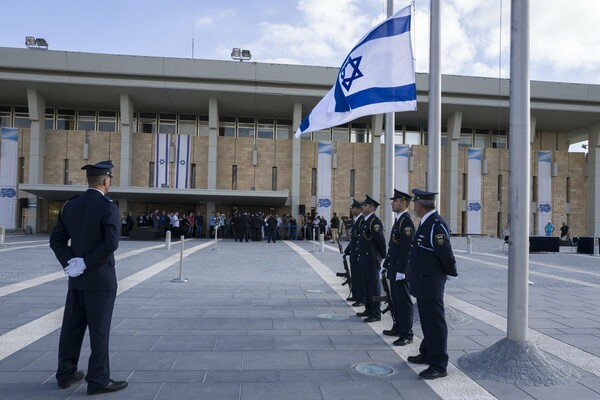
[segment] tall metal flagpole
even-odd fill
[[[391,112],[385,114],[385,187],[384,194],[385,198],[383,204],[385,204],[382,210],[385,210],[384,217],[384,226],[389,236],[390,235],[394,220],[393,212],[389,206],[388,201],[393,196],[393,192],[395,181],[395,170],[394,166],[395,148],[395,114]],[[387,18],[391,17],[393,14],[393,0],[387,0]]]
[[[430,5],[430,42],[429,95],[428,126],[428,137],[427,184],[427,191],[440,193],[441,180],[440,176],[441,170],[441,69],[441,31],[440,0],[431,0]],[[438,195],[438,204],[442,204],[441,195]]]

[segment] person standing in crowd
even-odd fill
[[[67,294],[59,342],[58,359],[58,368],[55,376],[60,388],[67,388],[84,378],[84,373],[77,369],[84,335],[88,326],[91,352],[86,377],[88,394],[97,394],[122,390],[129,384],[125,381],[113,381],[110,377],[109,354],[109,338],[113,309],[117,291],[117,283],[114,253],[119,245],[119,214],[117,205],[107,196],[111,183],[113,165],[109,160],[92,165],[86,165],[82,168],[86,173],[89,188],[82,194],[71,199],[64,204],[59,214],[57,223],[50,237],[50,246],[69,278]]]
[[[180,221],[179,214],[176,210],[176,212],[174,212],[171,218],[171,226],[173,239],[181,237],[180,236]]]
[[[272,239],[273,243],[276,243],[277,229],[277,219],[273,213],[270,213],[269,217],[268,217],[266,222],[267,226],[267,231],[268,243],[270,243]]]
[[[196,214],[194,223],[195,225],[195,230],[194,234],[195,238],[202,238],[203,226],[204,222],[204,218],[203,214]]]
[[[209,238],[213,238],[214,236],[214,232],[216,224],[216,215],[214,211],[213,211],[209,217]]]
[[[298,240],[298,231],[297,220],[290,214],[288,217],[289,230],[290,234],[289,235],[289,239],[294,241]]]
[[[356,250],[356,242],[360,236],[360,232],[364,218],[361,210],[362,204],[354,198],[350,209],[353,219],[353,224],[350,235],[351,235],[350,242],[345,248],[344,253],[349,259],[352,285],[352,295],[350,300],[355,302],[351,305],[354,307],[362,307],[365,303],[365,290],[360,277],[358,263],[358,254]]]
[[[356,242],[356,246],[359,274],[365,289],[365,311],[356,314],[365,317],[364,322],[373,322],[380,321],[381,317],[380,301],[373,301],[374,296],[380,296],[379,285],[380,270],[382,262],[386,255],[386,245],[384,236],[382,222],[374,213],[380,204],[368,195],[367,194],[362,206],[362,213],[364,217],[364,221],[360,230],[360,234]]]
[[[407,281],[407,275],[409,274],[408,263],[409,252],[414,238],[414,224],[408,211],[412,196],[403,192],[394,189],[394,197],[390,198],[392,210],[395,214],[395,221],[391,229],[387,255],[384,265],[387,277],[390,282],[390,291],[393,307],[394,324],[390,330],[384,330],[383,334],[391,336],[398,336],[399,338],[393,342],[394,345],[403,346],[413,342],[413,306]]]
[[[568,225],[564,222],[563,222],[560,228],[561,241],[562,240],[569,240],[570,238]]]
[[[345,237],[348,242],[350,239],[350,233],[352,229],[354,223],[353,218],[352,218],[345,216],[343,218],[343,222]]]
[[[127,234],[127,213],[125,212],[122,213],[121,226],[121,236],[126,236]]]
[[[550,222],[552,221],[548,221],[548,222],[544,229],[545,231],[546,236],[552,236],[555,229],[554,225]]]
[[[244,212],[240,215],[239,220],[239,227],[238,238],[240,242],[240,244],[243,240],[248,243],[249,229],[249,222],[250,224],[248,213]]]
[[[335,243],[338,239],[338,234],[340,225],[340,221],[337,215],[337,213],[334,213],[333,216],[330,221],[331,237],[331,243]]]
[[[423,335],[418,355],[408,357],[408,362],[419,364],[429,364],[428,368],[421,372],[419,376],[424,379],[434,379],[447,376],[447,366],[448,362],[447,343],[448,332],[443,301],[445,286],[447,280],[458,276],[455,259],[450,242],[450,234],[446,220],[438,214],[435,208],[435,193],[413,188],[414,200],[414,210],[421,220],[415,236],[409,256],[410,272],[409,276],[410,292],[417,300],[418,308]]]

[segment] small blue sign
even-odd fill
[[[16,190],[13,188],[9,187],[7,188],[0,188],[0,198],[6,197],[8,198],[12,198],[16,196]]]
[[[478,202],[469,202],[468,205],[468,211],[472,211],[477,212],[481,210],[481,204]]]
[[[539,212],[550,212],[551,210],[551,205],[547,203],[540,203],[538,207]]]
[[[320,198],[322,199],[318,199],[317,207],[328,208],[331,206],[331,200],[328,198]]]

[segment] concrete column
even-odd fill
[[[43,171],[46,145],[45,128],[45,98],[35,89],[28,89],[27,92],[29,115],[31,122],[30,137],[29,160],[29,184],[43,184]],[[33,232],[38,233],[38,229],[37,196],[29,194],[29,207],[26,214],[25,221],[25,225],[31,226]]]
[[[291,196],[291,214],[295,217],[297,217],[299,213],[300,197],[300,179],[301,157],[301,138],[292,138],[292,184],[290,196]],[[295,103],[293,110],[293,117],[292,134],[294,134],[302,121],[302,103]]]
[[[383,114],[373,115],[371,120],[372,132],[372,155],[371,168],[372,172],[371,183],[371,191],[370,196],[382,204],[386,203],[381,199],[381,180],[382,172],[381,163],[382,159],[381,148],[381,142],[383,118]],[[388,207],[383,207],[379,210],[380,217],[383,215],[384,211],[388,211]]]
[[[445,208],[445,217],[449,224],[450,230],[455,233],[458,233],[458,203],[459,199],[458,188],[458,176],[459,172],[458,165],[458,155],[459,143],[462,121],[462,112],[455,112],[447,119],[447,145],[445,159],[445,167],[446,173],[444,202]]]
[[[587,235],[597,237],[600,233],[600,146],[600,124],[596,124],[589,128],[588,139],[587,172],[587,212],[588,216]]]
[[[209,137],[208,152],[207,181],[207,189],[217,189],[217,143],[219,124],[219,116],[217,99],[211,98],[209,101]]]
[[[130,96],[126,94],[120,94],[120,101],[121,127],[121,143],[120,166],[120,173],[119,186],[124,187],[131,186],[132,174],[132,170],[133,158],[132,160],[134,126],[133,125],[134,104]],[[123,207],[122,211],[127,211]]]

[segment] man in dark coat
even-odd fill
[[[128,385],[126,381],[114,381],[110,379],[109,356],[109,333],[117,287],[114,252],[118,248],[119,234],[119,213],[116,205],[107,195],[111,182],[113,165],[110,160],[82,167],[86,171],[89,188],[86,192],[66,202],[59,214],[57,224],[50,237],[50,246],[69,277],[68,289],[59,343],[59,359],[56,377],[60,388],[67,388],[72,384],[81,380],[84,374],[77,369],[83,339],[87,327],[89,327],[91,353],[85,378],[88,384],[87,393],[92,394],[111,392],[123,389]]]
[[[409,362],[420,364],[428,364],[429,367],[418,375],[425,379],[434,379],[447,376],[446,368],[448,363],[447,344],[448,331],[445,316],[444,303],[443,299],[446,281],[451,277],[457,277],[456,261],[451,247],[449,230],[447,222],[435,210],[435,193],[429,192],[419,189],[413,189],[414,199],[414,210],[421,219],[420,224],[417,230],[409,256],[410,269],[409,280],[411,294],[416,298],[423,334],[423,338],[419,350],[419,355],[407,357]]]
[[[391,230],[387,256],[383,267],[387,269],[386,275],[390,282],[390,291],[393,306],[392,311],[394,318],[394,324],[390,330],[384,330],[383,334],[400,337],[392,343],[402,347],[413,342],[413,304],[411,299],[407,277],[409,273],[408,266],[408,258],[414,235],[414,224],[408,211],[412,196],[394,189],[394,196],[391,200],[392,211],[396,214],[394,224]]]
[[[355,302],[351,305],[354,307],[359,307],[364,306],[365,301],[364,286],[358,270],[358,255],[356,249],[356,243],[358,239],[364,218],[362,214],[362,203],[354,199],[350,209],[353,218],[352,227],[350,233],[350,241],[343,253],[349,258],[352,287],[352,295],[350,300]]]
[[[375,213],[379,203],[367,195],[362,204],[362,212],[364,219],[356,244],[358,269],[365,289],[365,311],[356,314],[360,316],[365,316],[364,322],[373,322],[380,321],[381,317],[380,301],[373,301],[373,296],[380,296],[379,288],[380,284],[379,280],[381,267],[382,262],[386,255],[386,245],[384,236],[382,223]]]
[[[267,219],[266,224],[267,222],[267,231],[268,243],[272,242],[271,241],[272,239],[273,243],[276,243],[277,227],[277,220],[273,213],[271,213]]]

